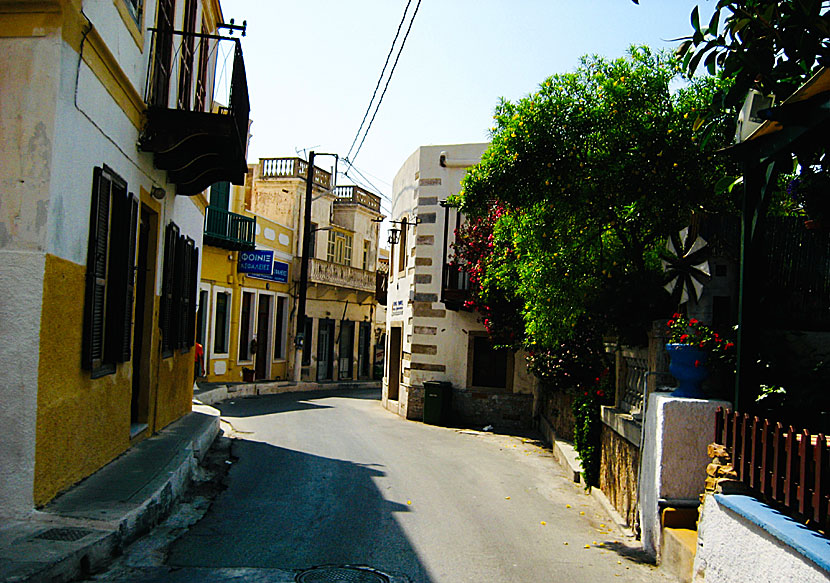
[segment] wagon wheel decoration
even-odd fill
[[[666,283],[664,287],[672,296],[679,299],[678,303],[682,304],[693,298],[695,302],[699,301],[704,286],[709,280],[711,275],[708,261],[710,250],[706,241],[700,235],[693,240],[689,236],[689,230],[687,226],[679,233],[668,238],[665,251],[662,260]]]

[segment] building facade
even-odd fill
[[[301,380],[318,382],[369,379],[373,378],[374,346],[383,330],[375,324],[379,218],[381,218],[379,197],[356,186],[333,187],[331,173],[315,166],[312,187],[312,233],[303,346],[301,353]],[[301,268],[302,248],[302,233],[308,165],[306,160],[295,158],[264,158],[250,167],[244,193],[240,192],[241,212],[246,216],[255,217],[260,234],[256,239],[256,249],[274,250],[274,261],[289,263],[287,284],[259,281],[254,285],[255,276],[239,274],[238,256],[225,261],[236,266],[237,274],[222,274],[242,279],[259,288],[268,285],[279,301],[284,293],[287,303],[283,311],[276,309],[275,316],[281,319],[273,325],[285,332],[279,339],[279,348],[268,352],[274,355],[269,376],[255,376],[272,380],[293,379],[297,317],[296,297]],[[245,345],[233,340],[233,334],[245,338],[244,296],[232,301],[230,321],[230,351],[245,350]],[[209,380],[242,380],[237,371],[232,378],[217,373],[214,355],[210,355],[212,365]],[[217,324],[214,310],[207,327],[214,330]],[[218,271],[210,283],[215,286],[221,277]],[[203,285],[207,284],[210,272],[204,271]],[[284,357],[277,360],[276,353],[281,350]],[[262,338],[254,332],[259,347]]]
[[[251,181],[247,180],[244,187],[231,186],[227,181],[211,186],[205,222],[204,246],[196,329],[196,339],[204,348],[204,378],[213,382],[235,382],[259,380],[284,380],[290,378],[288,359],[290,351],[288,318],[293,305],[289,283],[292,271],[294,232],[292,228],[256,215],[246,207],[246,200],[250,200]]]
[[[455,229],[465,220],[461,213],[440,204],[457,192],[467,168],[478,163],[488,143],[419,147],[407,160],[396,175],[393,185],[392,218],[396,241],[390,249],[386,336],[386,362],[382,400],[385,407],[408,419],[422,419],[425,381],[446,381],[453,385],[452,406],[454,419],[462,423],[492,425],[531,426],[535,383],[521,354],[493,348],[478,315],[463,308],[469,288],[469,278],[451,264]]]
[[[202,192],[213,180],[244,181],[244,144],[236,129],[248,119],[247,88],[239,43],[233,39],[234,98],[221,114],[214,112],[214,74],[220,38],[215,34],[223,19],[218,0],[114,0],[110,2],[58,0],[34,3],[0,2],[0,185],[0,377],[0,421],[5,427],[0,443],[0,515],[24,517],[141,440],[189,412],[192,397],[194,308],[206,198]]]

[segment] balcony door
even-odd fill
[[[339,360],[338,375],[341,380],[353,378],[354,327],[354,322],[346,320],[341,321],[339,343]]]
[[[317,349],[317,381],[333,380],[334,335],[334,320],[328,319],[320,319],[319,323]]]
[[[259,294],[258,299],[258,306],[256,335],[257,341],[255,363],[255,373],[257,379],[270,379],[270,332],[272,317],[272,296],[263,294]]]
[[[358,347],[358,377],[362,379],[370,378],[371,369],[371,326],[369,322],[361,322],[359,326]]]
[[[155,45],[153,53],[153,59],[152,88],[149,105],[166,109],[168,105],[173,51],[173,38],[175,7],[175,0],[159,0],[156,26],[157,30],[154,34],[155,40]]]

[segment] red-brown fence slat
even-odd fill
[[[830,532],[830,448],[827,443],[827,437],[822,432],[818,436],[820,447],[818,443],[814,451],[816,462],[815,491],[818,493],[813,496],[817,498],[816,508],[818,525],[819,523],[825,532]]]
[[[770,491],[770,464],[772,452],[771,443],[771,435],[772,427],[768,419],[764,419],[762,423],[761,432],[761,449],[762,453],[760,469],[759,492],[763,495],[768,495]]]
[[[740,448],[741,452],[740,457],[740,467],[739,478],[743,483],[748,483],[748,449],[747,444],[749,436],[749,415],[745,413],[746,414],[741,415],[740,429],[741,433],[741,441]]]
[[[784,498],[783,502],[786,507],[793,508],[795,500],[796,490],[794,482],[796,476],[797,450],[797,446],[795,440],[795,432],[792,426],[789,426],[785,441],[786,465],[785,469],[784,490]]]
[[[798,502],[797,509],[800,514],[804,516],[808,516],[811,509],[811,498],[809,495],[809,478],[811,473],[808,466],[812,456],[808,456],[808,450],[811,454],[812,446],[810,433],[806,430],[802,430],[799,436],[800,438],[798,450],[798,483],[797,496]]]
[[[750,426],[751,435],[749,473],[749,485],[751,489],[758,489],[758,479],[760,463],[759,459],[761,455],[761,446],[759,433],[760,429],[760,420],[757,416],[753,416]]]
[[[785,467],[784,462],[786,456],[784,450],[784,437],[783,426],[780,422],[776,422],[773,437],[773,455],[772,478],[772,498],[777,501],[783,501],[783,485],[784,471]]]

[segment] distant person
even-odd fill
[[[196,342],[194,351],[195,355],[194,381],[200,377],[204,377],[204,351],[203,347],[200,343]]]

